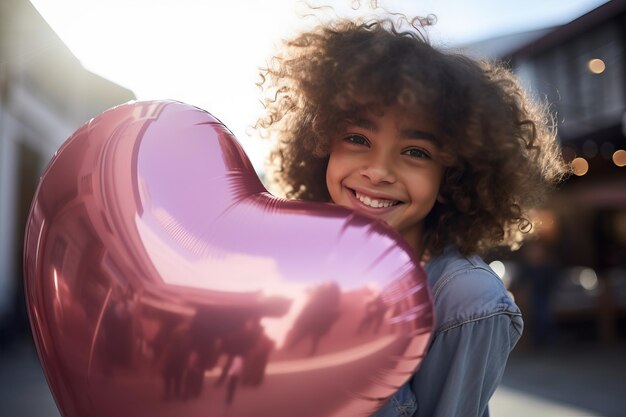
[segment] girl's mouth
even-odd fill
[[[354,196],[359,202],[368,207],[376,209],[382,209],[391,207],[400,204],[401,202],[397,200],[390,200],[381,198],[377,198],[363,194],[355,190],[350,189]]]

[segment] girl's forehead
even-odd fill
[[[433,111],[428,109],[424,106],[410,106],[394,105],[366,111],[355,115],[354,121],[360,121],[366,123],[374,124],[383,122],[388,123],[392,123],[397,128],[401,130],[413,128],[427,129],[432,131],[433,135],[437,135],[440,129]]]

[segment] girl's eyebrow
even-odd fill
[[[406,139],[425,140],[431,142],[435,145],[439,146],[439,142],[434,134],[429,132],[424,131],[417,129],[407,129],[400,132],[401,137]],[[370,131],[374,133],[378,131],[378,126],[372,121],[366,118],[361,117],[350,120],[349,122],[355,126]]]
[[[378,128],[376,124],[370,120],[365,118],[355,118],[357,119],[353,119],[349,120],[349,123],[355,125],[353,126],[359,127],[372,132],[377,132]]]
[[[433,133],[423,131],[414,129],[409,129],[401,132],[401,137],[408,139],[425,140],[431,142],[435,145],[439,146],[439,142],[436,137]]]

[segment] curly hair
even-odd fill
[[[551,185],[562,180],[568,171],[562,159],[552,118],[545,104],[531,99],[522,88],[514,75],[500,63],[477,61],[458,53],[441,51],[431,46],[418,19],[411,21],[408,29],[390,19],[359,21],[336,19],[285,42],[283,49],[261,73],[262,80],[259,84],[266,92],[264,117],[258,120],[256,127],[277,136],[278,142],[270,157],[275,180],[289,198],[323,201],[330,201],[325,175],[329,157],[330,141],[345,121],[370,111],[380,111],[390,106],[399,106],[409,114],[427,110],[440,129],[440,141],[445,169],[439,200],[424,221],[424,246],[427,254],[436,255],[448,244],[455,244],[462,253],[482,252],[496,246],[516,246],[533,226],[527,211],[539,203]]]

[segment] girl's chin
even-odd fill
[[[389,218],[389,213],[378,213],[370,209],[361,209],[358,207],[350,207],[354,210],[359,213],[367,216],[374,219],[383,221],[387,225],[394,229],[394,230],[399,231],[394,224],[393,220]]]

